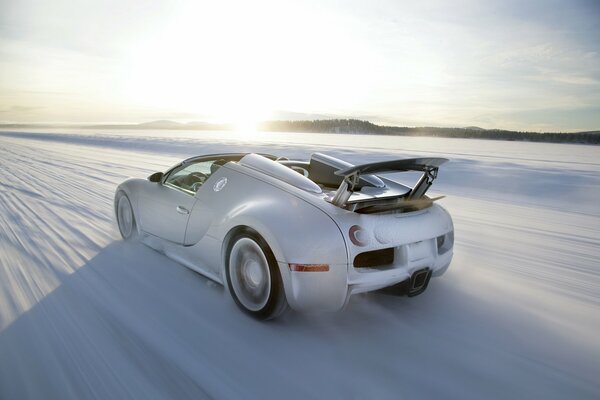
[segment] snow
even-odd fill
[[[110,131],[106,132],[12,132],[0,132],[0,399],[22,399],[303,398],[499,398],[600,398],[600,202],[600,147],[432,138],[404,138],[354,135],[264,134],[258,137],[229,137],[221,132]],[[454,217],[456,234],[455,258],[446,275],[433,280],[424,295],[410,298],[371,293],[353,297],[346,311],[332,314],[287,313],[280,319],[262,324],[241,313],[223,288],[141,244],[121,242],[113,217],[112,201],[116,184],[130,176],[145,177],[191,155],[232,151],[257,151],[304,158],[314,151],[322,151],[356,162],[431,155],[451,158],[441,170],[434,194],[448,195],[441,202]]]

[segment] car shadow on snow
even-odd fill
[[[442,278],[434,279],[424,294],[414,298],[388,296],[375,293],[355,296],[345,311],[331,314],[305,314],[289,312],[276,321],[258,322],[240,312],[222,287],[138,243],[115,241],[62,281],[61,285],[0,333],[0,398],[197,398],[397,398],[398,393],[421,397],[456,397],[461,396],[494,398],[543,396],[547,398],[592,398],[598,387],[559,366],[570,366],[569,349],[561,339],[550,334],[518,310],[488,300],[464,289],[460,275],[450,272]]]

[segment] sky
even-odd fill
[[[134,123],[161,119],[234,123],[249,126],[259,121],[273,119],[330,117],[366,119],[379,124],[406,126],[464,126],[539,131],[600,130],[600,1],[511,1],[456,1],[344,0],[269,1],[63,0],[0,0],[0,122],[35,123]]]

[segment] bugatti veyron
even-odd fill
[[[128,179],[117,187],[114,204],[118,227],[125,240],[136,238],[182,264],[225,286],[240,309],[259,319],[275,318],[286,309],[335,311],[343,308],[353,294],[386,288],[414,296],[426,289],[431,278],[444,273],[452,260],[454,237],[453,222],[448,212],[426,193],[446,159],[436,158],[402,159],[357,165],[320,153],[314,153],[308,161],[290,160],[269,155],[249,153],[206,155],[186,159],[164,172],[157,172],[145,179]],[[415,170],[421,176],[413,186],[399,183],[388,174]]]

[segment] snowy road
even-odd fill
[[[158,399],[337,398],[344,399],[459,398],[493,398],[600,399],[600,147],[425,138],[396,138],[329,135],[263,136],[251,145],[243,138],[224,140],[217,134],[168,136],[164,133],[82,134],[0,132],[0,399]],[[447,274],[432,281],[426,293],[412,299],[372,293],[354,297],[345,311],[334,314],[307,315],[291,312],[275,322],[259,323],[240,313],[223,288],[142,245],[122,243],[113,220],[112,201],[116,185],[129,176],[146,176],[190,155],[230,151],[258,151],[306,157],[316,148],[355,162],[400,156],[441,155],[453,159],[433,187],[448,197],[442,201],[454,217],[456,233],[455,258]]]

